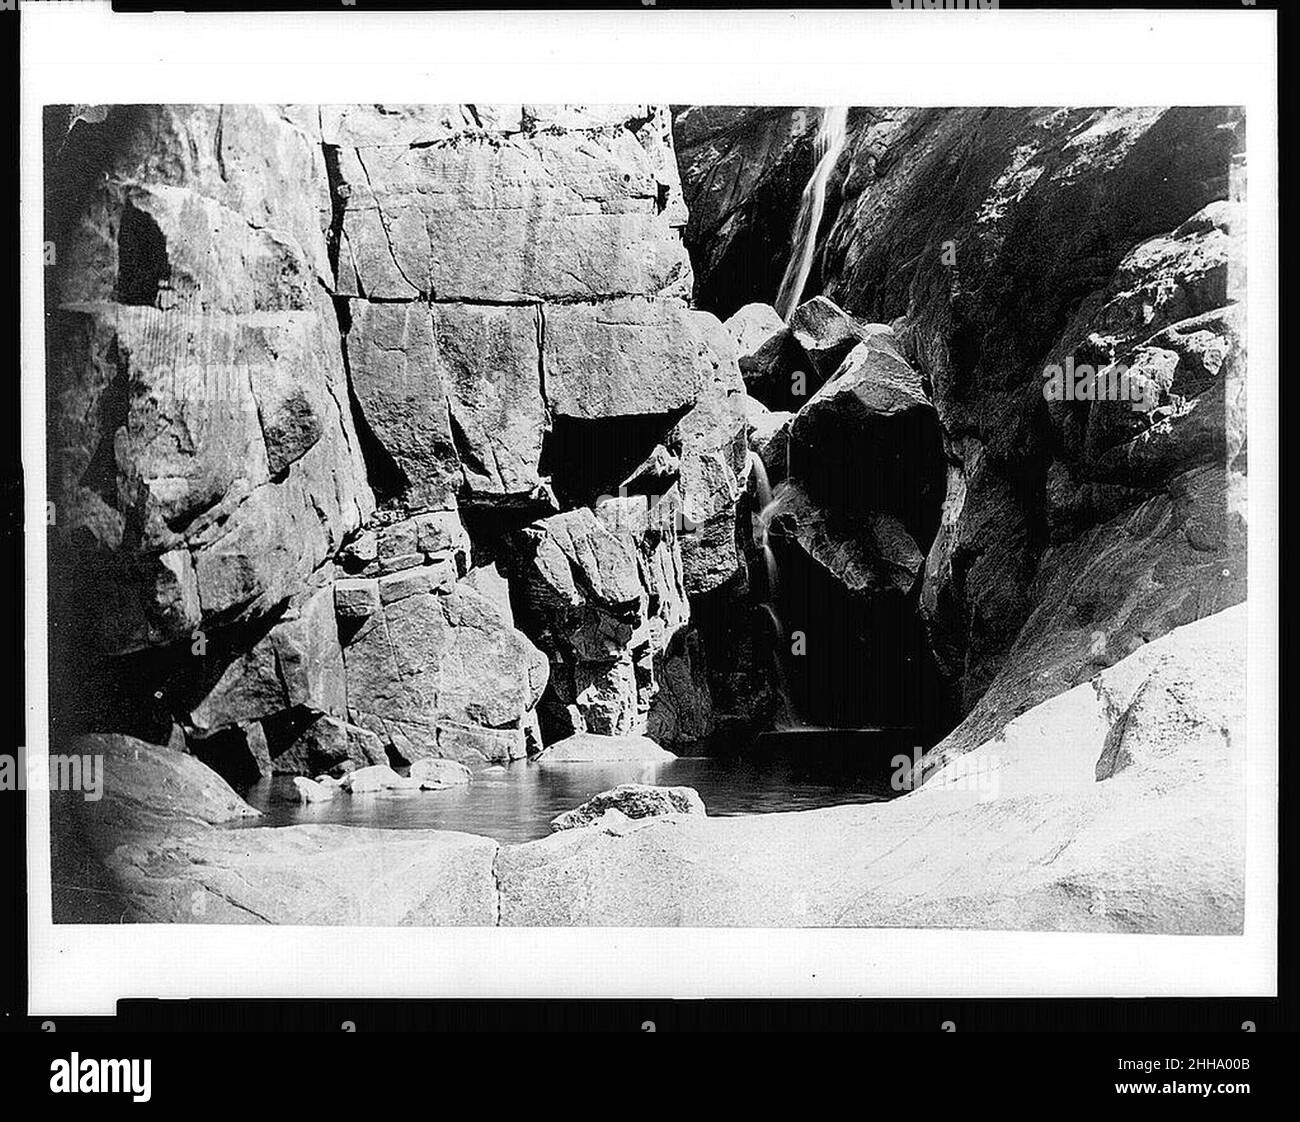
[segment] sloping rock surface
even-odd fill
[[[466,834],[316,826],[231,828],[232,817],[246,813],[222,781],[190,757],[115,737],[87,741],[86,748],[108,755],[106,797],[97,804],[73,799],[55,822],[76,828],[56,849],[57,861],[93,860],[123,918],[135,921],[626,926],[881,926],[1206,934],[1240,934],[1244,918],[1244,606],[1172,631],[1078,687],[1025,713],[977,751],[929,761],[921,787],[891,802],[795,813],[718,818],[678,813],[613,828],[563,830],[541,841],[507,847]],[[75,919],[90,906],[87,894],[60,897],[58,919]],[[159,789],[175,793],[162,805],[139,796]]]

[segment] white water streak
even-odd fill
[[[816,237],[824,211],[827,183],[846,142],[847,107],[828,107],[823,109],[814,148],[817,162],[812,175],[804,190],[794,229],[792,251],[777,295],[776,310],[787,321],[799,303],[811,268],[816,246]]]

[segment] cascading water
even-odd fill
[[[773,495],[766,468],[760,456],[752,450],[749,454],[749,476],[753,485],[755,514],[753,522],[753,539],[755,548],[759,550],[764,560],[766,579],[766,605],[769,609],[780,630],[774,607],[777,577],[776,561],[768,540],[768,520],[773,502]]]
[[[825,107],[822,112],[814,147],[817,161],[812,175],[804,189],[794,229],[792,252],[778,291],[776,309],[783,319],[787,320],[798,305],[811,268],[816,246],[816,237],[824,212],[827,183],[843,149],[847,133],[847,107]]]
[[[778,578],[777,562],[769,541],[769,524],[775,502],[766,468],[760,456],[752,450],[749,454],[748,472],[756,514],[753,520],[753,541],[763,560],[766,580],[765,599],[759,606],[770,620],[774,637],[773,660],[776,684],[782,700],[782,710],[776,721],[777,729],[790,730],[805,727],[794,707],[781,653],[785,640],[785,630],[776,605]]]

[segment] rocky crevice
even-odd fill
[[[1169,629],[1244,598],[1243,348],[1240,334],[1242,117],[1238,109],[971,109],[851,110],[847,146],[834,172],[808,292],[821,291],[856,320],[890,325],[901,355],[919,373],[943,442],[932,458],[942,474],[937,535],[929,546],[917,607],[954,712],[967,718],[953,736],[973,748],[1024,707],[1066,689]],[[727,262],[771,259],[773,230],[789,230],[795,204],[771,190],[798,146],[793,140],[767,145],[753,168],[753,138],[806,136],[815,111],[690,110],[676,111],[687,199],[700,202],[687,233],[697,272],[696,298],[725,315],[753,298]],[[733,319],[754,341],[741,363],[754,405],[751,441],[776,485],[785,473],[791,412],[809,409],[782,382],[803,356],[773,324],[742,307]],[[1128,400],[1054,400],[1045,389],[1046,371],[1066,367],[1129,371],[1150,405],[1137,410]],[[720,206],[710,193],[744,168],[746,186]],[[734,128],[711,133],[696,118],[727,114]]]

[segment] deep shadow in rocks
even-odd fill
[[[346,378],[350,413],[366,469],[367,478],[378,504],[382,506],[399,498],[410,486],[409,479],[392,454],[374,432],[356,395],[349,356],[348,341],[352,320],[348,298],[332,297],[338,323],[342,360]]]
[[[958,715],[951,711],[948,691],[937,670],[917,607],[916,596],[883,591],[869,597],[852,594],[799,548],[787,546],[775,536],[772,543],[781,569],[776,607],[782,630],[782,661],[795,714],[808,724],[841,727],[903,727],[917,730],[923,743],[932,743],[950,730]]]
[[[118,271],[115,294],[117,301],[127,305],[153,306],[157,303],[159,291],[170,278],[171,272],[165,237],[152,217],[128,203],[122,210],[118,234]]]
[[[650,458],[659,444],[669,439],[674,427],[686,409],[669,413],[588,419],[556,416],[544,438],[541,460],[541,475],[550,477],[556,496],[565,507],[589,505],[601,495],[617,495],[620,487]],[[641,483],[630,481],[627,492],[635,493],[642,489]],[[647,484],[651,493],[660,493],[664,487]]]

